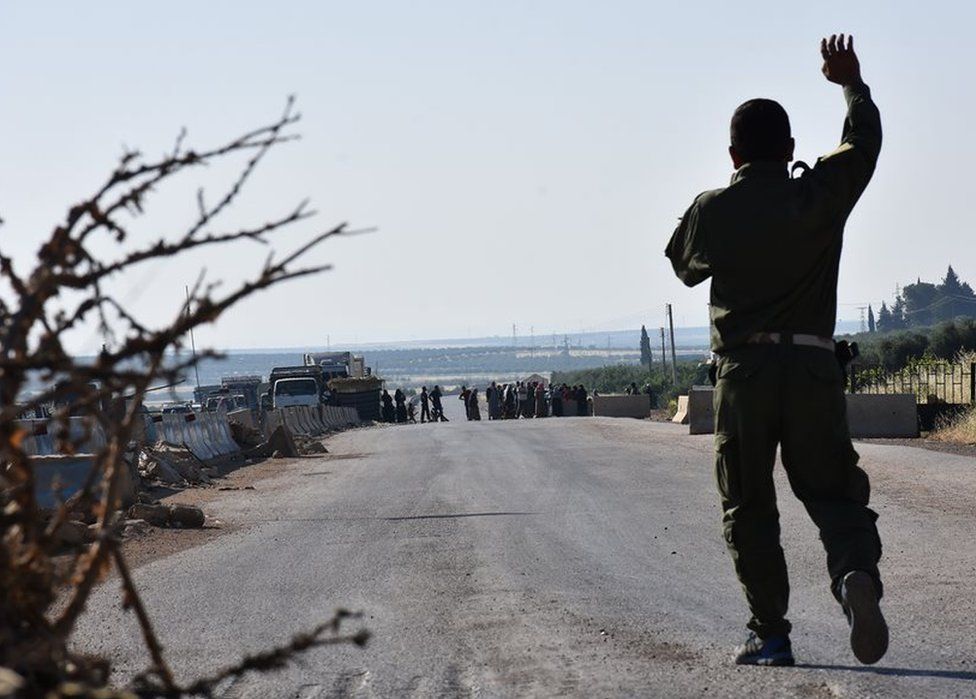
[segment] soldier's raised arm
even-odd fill
[[[835,180],[843,203],[852,206],[868,183],[874,171],[881,148],[882,132],[879,110],[872,100],[869,87],[862,80],[859,61],[853,47],[853,37],[841,34],[822,39],[820,48],[823,61],[822,71],[827,80],[843,87],[848,109],[844,123],[840,148],[820,159],[817,170]]]

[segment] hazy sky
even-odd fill
[[[884,121],[885,142],[876,176],[849,222],[839,292],[841,318],[856,318],[858,304],[892,298],[896,284],[941,277],[950,261],[963,279],[976,283],[976,254],[969,213],[974,142],[974,4],[961,2],[505,2],[169,2],[4,2],[0,11],[0,133],[4,134],[0,172],[0,247],[23,267],[67,208],[101,183],[125,144],[158,156],[185,125],[193,147],[209,145],[275,118],[289,93],[297,94],[303,140],[272,153],[228,222],[263,221],[308,196],[320,213],[315,221],[282,236],[282,248],[339,221],[380,228],[374,235],[329,243],[314,258],[335,263],[335,272],[278,288],[236,310],[197,339],[221,347],[316,345],[413,338],[508,334],[517,322],[520,335],[661,325],[663,304],[672,300],[679,325],[705,325],[707,285],[688,291],[674,278],[662,250],[678,218],[699,191],[728,184],[727,122],[735,106],[754,95],[779,99],[791,114],[798,158],[810,161],[837,145],[844,113],[841,91],[821,77],[818,41],[824,33],[851,32]],[[233,280],[258,267],[267,251],[252,244],[141,269],[117,286],[147,320],[169,318],[204,264],[211,278]],[[146,236],[177,230],[195,213],[192,192],[199,182],[211,190],[232,173],[219,170],[192,176],[160,199],[136,225]]]

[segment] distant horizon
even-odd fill
[[[556,347],[561,346],[563,338],[569,338],[572,346],[580,339],[602,340],[584,346],[603,347],[605,338],[618,339],[622,335],[633,334],[639,338],[640,327],[627,329],[600,331],[541,333],[534,335],[534,341],[530,341],[530,336],[519,336],[517,345],[513,345],[511,335],[486,335],[467,337],[439,337],[351,343],[346,342],[327,345],[323,343],[286,346],[210,348],[216,351],[231,352],[264,353],[319,351],[347,351],[407,348],[416,349],[422,348],[433,349],[441,348],[476,347],[541,348],[554,346],[550,340],[554,334],[557,339]],[[709,326],[675,326],[676,347],[694,349],[708,345]],[[860,320],[837,320],[837,335],[859,332]],[[656,346],[655,335],[660,327],[648,327],[652,342],[652,347]],[[689,344],[689,337],[703,336],[704,344]],[[628,346],[613,341],[610,347],[617,348]]]

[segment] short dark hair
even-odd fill
[[[789,118],[784,108],[774,100],[759,98],[749,100],[738,107],[733,114],[730,127],[731,143],[744,162],[781,160],[788,149],[791,132]]]

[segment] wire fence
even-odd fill
[[[898,371],[890,372],[875,368],[863,369],[851,367],[849,385],[852,393],[871,394],[914,394],[918,403],[976,404],[976,362],[925,361],[913,364]]]

